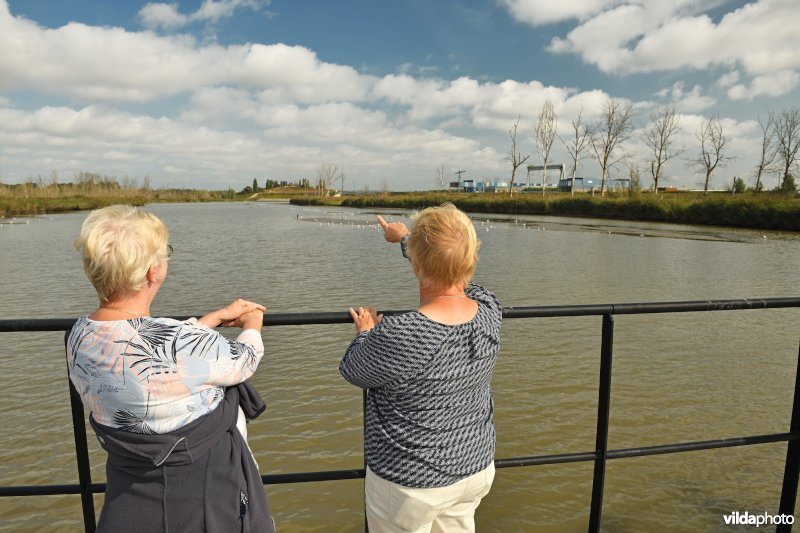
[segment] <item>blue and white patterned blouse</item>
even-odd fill
[[[254,373],[264,353],[264,348],[260,333],[251,329],[242,331],[235,341],[230,341],[216,331],[192,319],[182,322],[167,318],[146,317],[113,321],[96,321],[83,316],[74,325],[67,341],[68,373],[84,404],[91,410],[93,418],[100,424],[139,433],[165,433],[183,426],[215,409],[223,399],[225,386],[241,383]]]

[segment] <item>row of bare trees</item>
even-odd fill
[[[573,195],[579,162],[592,155],[601,169],[601,194],[605,196],[611,168],[633,157],[623,147],[634,134],[634,111],[631,103],[610,97],[605,100],[595,121],[586,123],[580,111],[577,118],[571,121],[571,137],[565,139],[557,135],[558,118],[552,102],[548,99],[542,106],[534,132],[536,148],[543,170],[542,191],[544,195],[547,179],[547,166],[554,141],[557,136],[571,158],[571,190]],[[792,171],[797,164],[800,147],[800,108],[790,108],[777,113],[770,112],[765,119],[759,118],[763,135],[760,162],[755,166],[756,191],[762,190],[762,177],[765,172],[781,172],[781,189],[787,190],[792,182]],[[657,191],[666,167],[671,160],[681,157],[686,151],[685,147],[679,146],[677,137],[681,131],[679,116],[673,106],[658,108],[651,114],[649,124],[642,130],[641,140],[648,149],[650,175],[653,181],[653,190]],[[712,172],[730,163],[735,157],[729,153],[729,141],[724,132],[722,123],[716,114],[702,119],[695,136],[700,144],[695,156],[685,160],[704,174],[704,192],[708,192]],[[530,158],[519,149],[518,137],[519,117],[508,132],[511,144],[507,159],[511,164],[511,181],[508,188],[511,193],[518,168]]]
[[[791,172],[798,159],[798,152],[800,148],[800,108],[791,108],[784,110],[777,114],[769,112],[766,118],[759,117],[759,123],[762,133],[762,137],[760,159],[755,169],[756,177],[755,191],[760,191],[762,187],[761,179],[764,172],[777,170],[782,177],[780,189],[789,190],[793,180]]]
[[[610,97],[605,103],[595,123],[584,122],[581,111],[576,119],[571,122],[573,135],[568,141],[557,135],[558,118],[551,100],[546,100],[539,114],[534,136],[538,155],[543,169],[542,190],[543,195],[547,185],[547,167],[550,157],[550,152],[557,136],[569,154],[572,161],[571,176],[571,190],[573,194],[579,162],[587,157],[584,152],[590,148],[601,169],[601,194],[605,194],[609,172],[612,167],[630,156],[622,150],[622,146],[631,136],[633,129],[633,114],[631,104]],[[516,171],[530,156],[523,156],[517,145],[519,117],[509,132],[511,147],[508,158],[512,166],[511,182],[508,191],[512,191]]]

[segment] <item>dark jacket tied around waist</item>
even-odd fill
[[[246,443],[236,427],[239,406],[250,420],[264,412],[265,405],[255,389],[246,382],[227,389],[223,402],[212,412],[172,432],[163,434],[141,434],[103,426],[90,417],[90,422],[103,448],[108,452],[107,469],[107,487],[98,527],[98,532],[171,532],[275,532],[260,474]]]

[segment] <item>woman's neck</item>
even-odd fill
[[[150,316],[150,305],[153,299],[148,295],[146,291],[140,291],[130,295],[113,298],[105,302],[100,303],[97,313],[104,313],[108,312],[126,316],[132,318],[146,316]]]
[[[420,284],[419,291],[419,295],[420,307],[435,301],[442,300],[465,299],[467,298],[465,294],[463,285],[455,285],[443,288],[441,287],[428,287]]]
[[[471,321],[475,316],[478,310],[478,304],[464,294],[464,285],[455,285],[445,288],[428,288],[420,285],[420,305],[417,311],[434,321],[446,325],[458,325]]]

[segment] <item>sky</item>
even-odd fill
[[[546,100],[554,103],[560,138],[569,143],[575,118],[593,123],[609,97],[632,104],[635,129],[623,148],[630,157],[613,168],[612,177],[628,178],[631,167],[640,169],[642,187],[651,187],[650,158],[641,137],[653,113],[667,105],[676,108],[680,129],[673,142],[684,153],[669,162],[659,185],[702,188],[703,175],[691,161],[699,156],[698,128],[704,117],[719,116],[732,160],[712,174],[711,188],[725,188],[736,175],[752,185],[761,147],[759,118],[800,105],[800,34],[793,23],[800,17],[799,0],[393,0],[378,2],[371,0],[181,0],[168,3],[102,0],[0,0],[0,182],[17,183],[38,177],[71,181],[82,171],[149,182],[155,187],[240,189],[256,180],[316,181],[324,166],[332,165],[344,172],[346,190],[424,190],[437,188],[436,171],[443,168],[450,179],[494,180],[508,180],[511,174],[509,130],[518,122],[517,147],[529,164],[542,164],[534,139],[537,118]],[[556,139],[548,163],[572,164],[563,143]],[[578,176],[599,176],[598,162],[589,157],[579,162]],[[765,178],[768,189],[779,184],[777,173]]]

